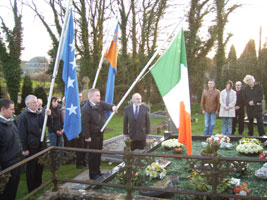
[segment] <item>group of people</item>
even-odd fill
[[[255,117],[257,121],[258,132],[259,136],[265,136],[262,112],[263,88],[259,83],[255,82],[255,78],[250,75],[246,75],[243,81],[248,85],[242,88],[242,82],[238,80],[235,84],[235,90],[233,90],[233,82],[229,80],[226,83],[226,88],[220,92],[219,90],[215,88],[215,82],[212,80],[208,81],[208,88],[203,91],[201,101],[201,108],[204,115],[205,113],[205,124],[204,135],[212,135],[216,120],[217,114],[222,120],[222,129],[221,133],[229,136],[234,134],[238,123],[238,131],[239,135],[243,135],[244,127],[245,109],[247,114],[248,120],[248,135],[253,137],[253,125]]]
[[[24,112],[20,114],[15,125],[13,118],[15,111],[14,106],[14,102],[9,99],[4,98],[0,99],[0,164],[1,170],[5,169],[27,157],[29,157],[43,150],[46,146],[46,140],[40,142],[45,113],[48,115],[48,135],[51,146],[61,146],[64,141],[70,145],[74,144],[74,147],[94,149],[102,150],[103,144],[103,132],[100,131],[106,121],[105,111],[110,111],[117,112],[117,107],[113,105],[101,101],[100,91],[97,89],[90,89],[88,93],[88,101],[81,102],[81,93],[80,96],[81,108],[82,130],[79,136],[73,141],[64,140],[64,132],[63,128],[64,120],[64,103],[59,105],[57,97],[52,97],[50,108],[43,107],[38,101],[37,97],[33,95],[28,95],[25,100],[26,107]],[[139,93],[135,93],[132,97],[133,104],[126,107],[124,115],[123,131],[124,135],[132,140],[131,149],[145,149],[146,137],[150,132],[149,108],[142,104],[142,98]],[[26,177],[28,192],[32,192],[42,184],[42,177],[43,167],[38,161],[38,157],[28,162],[26,166]],[[0,195],[0,200],[9,200],[16,199],[16,194],[20,178],[21,167],[17,167],[11,171],[11,176],[8,181],[3,192]],[[89,177],[94,180],[103,174],[100,169],[101,159],[101,154],[97,153],[88,153]],[[85,153],[76,153],[76,166],[78,169],[80,165],[86,165],[84,159]]]

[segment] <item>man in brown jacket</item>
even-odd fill
[[[220,107],[220,91],[215,88],[215,82],[211,80],[209,81],[208,82],[208,88],[204,90],[202,94],[201,105],[202,113],[205,114],[205,124],[204,135],[212,135],[214,126],[215,126],[216,116],[216,115],[219,111]]]

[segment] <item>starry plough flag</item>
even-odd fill
[[[79,98],[78,91],[79,93],[78,86],[76,69],[75,54],[74,32],[73,23],[73,19],[72,10],[71,8],[68,24],[68,28],[67,28],[62,59],[64,63],[63,69],[62,78],[65,84],[65,116],[64,125],[63,129],[68,140],[71,140],[75,138],[80,134],[81,130],[81,115]]]

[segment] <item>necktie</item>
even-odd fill
[[[137,119],[138,113],[138,106],[136,106],[135,109],[135,114],[134,112],[135,119]]]

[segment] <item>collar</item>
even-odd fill
[[[6,119],[5,117],[0,114],[0,118],[4,119],[6,121],[10,121],[10,119]]]
[[[96,106],[96,104],[89,100],[89,103],[94,106]]]

